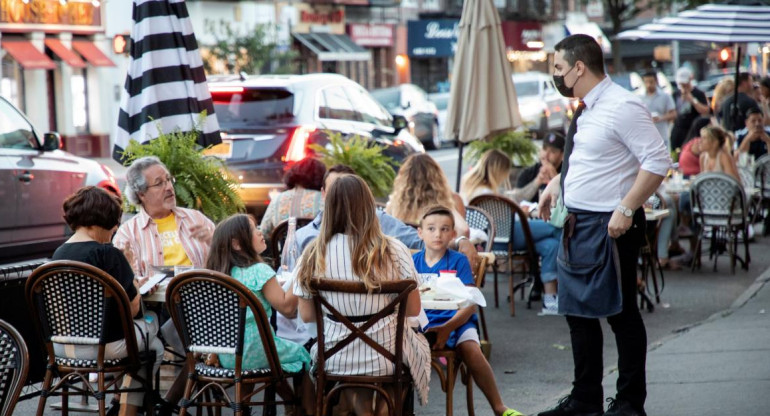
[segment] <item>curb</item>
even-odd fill
[[[766,283],[770,282],[770,268],[768,268],[756,278],[754,282],[726,309],[715,313],[705,319],[680,328],[674,329],[672,334],[663,337],[655,341],[648,343],[647,352],[649,353],[659,348],[667,342],[686,334],[691,329],[707,323],[712,322],[730,315],[736,310],[741,308],[761,290]],[[617,371],[617,365],[611,365],[604,368],[603,377],[604,378]],[[557,403],[559,399],[570,394],[572,389],[570,387],[561,392],[552,403]],[[537,412],[549,409],[553,406],[549,406]]]

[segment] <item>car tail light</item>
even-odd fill
[[[283,159],[286,162],[297,162],[303,159],[307,156],[307,145],[310,135],[317,129],[313,126],[298,126],[291,135],[289,146],[286,154]]]
[[[243,87],[231,86],[222,86],[218,87],[210,87],[209,90],[212,93],[241,93],[245,90],[244,89]]]

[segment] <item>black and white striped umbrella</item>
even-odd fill
[[[710,4],[681,12],[675,16],[663,18],[653,23],[643,25],[635,29],[622,32],[618,34],[618,38],[636,40],[678,40],[701,41],[725,43],[766,42],[770,41],[770,6],[731,4]]]
[[[202,61],[186,5],[184,0],[133,0],[133,24],[130,46],[130,62],[121,101],[117,132],[112,156],[119,161],[125,148],[131,139],[143,143],[158,137],[158,125],[165,134],[176,130],[191,131],[195,129],[201,112],[206,111],[207,116],[201,126],[197,126],[200,131],[199,142],[203,147],[221,142],[218,122],[216,118],[210,93],[208,89]]]

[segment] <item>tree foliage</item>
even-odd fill
[[[626,28],[626,24],[637,17],[641,13],[648,10],[655,10],[660,14],[664,14],[673,7],[684,9],[693,8],[710,2],[706,0],[689,0],[685,1],[669,0],[603,0],[605,14],[609,19],[612,24],[612,32],[613,38],[612,42],[613,64],[615,71],[618,72],[622,70],[621,47],[620,40],[614,37]]]
[[[520,166],[529,166],[535,162],[538,148],[532,141],[528,132],[524,130],[514,130],[499,134],[488,140],[477,140],[470,143],[468,150],[464,157],[465,160],[474,163],[478,161],[485,152],[492,149],[500,150],[511,158],[515,165]]]
[[[244,72],[248,74],[257,74],[265,72],[274,73],[294,73],[294,67],[293,63],[297,56],[296,52],[281,46],[277,43],[274,35],[275,29],[274,25],[258,24],[252,28],[244,30],[234,29],[230,22],[205,20],[206,30],[214,37],[215,41],[213,45],[209,45],[210,52],[215,59],[225,62],[229,72],[234,73]],[[204,61],[204,67],[208,73],[213,73],[213,69],[209,61]]]

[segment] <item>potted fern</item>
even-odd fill
[[[203,154],[203,148],[197,144],[198,131],[164,133],[158,124],[160,135],[157,139],[141,144],[133,139],[124,151],[123,162],[127,164],[138,158],[146,156],[156,156],[164,163],[176,180],[174,187],[178,205],[200,211],[213,221],[218,222],[230,215],[244,210],[244,205],[237,191],[238,183],[230,174],[223,160],[213,157],[208,157]]]
[[[310,146],[320,160],[328,167],[338,164],[343,164],[352,168],[369,186],[374,196],[378,198],[387,197],[391,191],[396,174],[394,168],[398,163],[391,157],[383,154],[383,147],[370,142],[359,136],[354,136],[348,139],[343,139],[340,133],[326,131],[330,142],[325,146],[314,144]]]
[[[497,135],[488,140],[479,140],[471,142],[468,146],[468,150],[464,158],[472,164],[478,161],[485,152],[492,149],[496,149],[501,151],[509,156],[513,162],[514,166],[528,166],[535,163],[538,149],[536,145],[532,142],[528,133],[523,130],[511,130]]]

